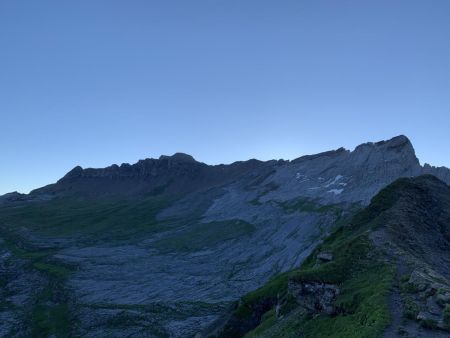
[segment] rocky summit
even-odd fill
[[[33,191],[27,195],[12,193],[0,197],[0,336],[36,337],[200,337],[204,336],[237,337],[353,337],[401,337],[408,334],[420,337],[448,337],[449,299],[449,197],[450,169],[420,165],[408,137],[399,136],[390,140],[363,144],[350,151],[342,148],[289,161],[246,161],[225,165],[207,165],[184,153],[99,169],[76,167],[57,182]]]

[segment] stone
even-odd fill
[[[288,290],[295,298],[298,304],[307,310],[312,313],[321,313],[332,314],[336,311],[333,303],[337,296],[339,295],[340,291],[338,286],[332,284],[328,284],[317,282],[307,282],[290,280],[288,284]]]
[[[328,252],[321,252],[317,255],[317,259],[324,262],[328,262],[333,260],[333,254]]]

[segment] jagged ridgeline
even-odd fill
[[[362,144],[351,152],[342,148],[315,155],[304,156],[292,161],[263,161],[253,160],[213,166],[202,163],[183,153],[98,169],[75,168],[57,182],[36,190],[27,195],[12,193],[0,197],[0,336],[71,337],[188,337],[209,335],[234,336],[247,335],[277,337],[285,335],[326,336],[378,336],[382,334],[400,335],[402,330],[421,336],[446,334],[447,302],[448,233],[446,207],[447,185],[429,177],[411,178],[429,173],[450,184],[450,169],[420,165],[408,138],[399,136],[387,141]],[[403,314],[412,320],[404,323]]]

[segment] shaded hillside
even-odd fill
[[[369,206],[355,215],[351,221],[341,227],[323,242],[305,261],[301,267],[276,277],[263,287],[244,296],[225,324],[210,332],[219,337],[330,337],[399,337],[447,337],[450,333],[450,187],[431,176],[422,176],[414,179],[400,179],[384,189],[374,198]]]
[[[177,153],[171,156],[162,156],[158,159],[149,159],[141,160],[132,165],[125,163],[119,166],[115,165],[106,168],[98,169],[75,167],[56,183],[33,191],[30,196],[47,196],[47,198],[67,196],[87,197],[114,196],[128,197],[133,196],[142,196],[148,194],[168,194],[177,195],[206,189],[225,184],[237,179],[249,172],[270,165],[277,166],[277,161],[262,162],[255,160],[234,163],[229,165],[222,165],[212,166],[196,161],[191,155]]]
[[[56,183],[36,190],[27,195],[12,193],[0,197],[0,267],[7,278],[2,279],[5,292],[0,294],[0,317],[10,324],[4,332],[14,329],[21,334],[44,331],[51,335],[64,329],[72,336],[102,337],[106,334],[112,337],[190,337],[212,324],[240,297],[266,283],[274,276],[299,266],[318,244],[337,227],[345,223],[384,187],[400,177],[418,176],[425,170],[447,177],[447,168],[421,167],[409,140],[402,135],[390,140],[363,144],[350,151],[342,149],[301,157],[292,161],[249,161],[213,166],[198,162],[188,155],[178,154],[100,169],[84,169],[77,167]],[[16,288],[14,280],[20,280],[24,287]],[[60,291],[55,294],[47,292],[53,287]],[[63,306],[66,312],[56,311]]]

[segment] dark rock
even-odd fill
[[[335,285],[316,282],[307,282],[291,280],[288,284],[288,290],[295,298],[298,304],[307,310],[313,313],[320,313],[333,314],[336,310],[333,303],[339,293],[339,287]]]
[[[323,262],[329,262],[333,260],[333,254],[328,252],[321,252],[317,255],[317,259]]]

